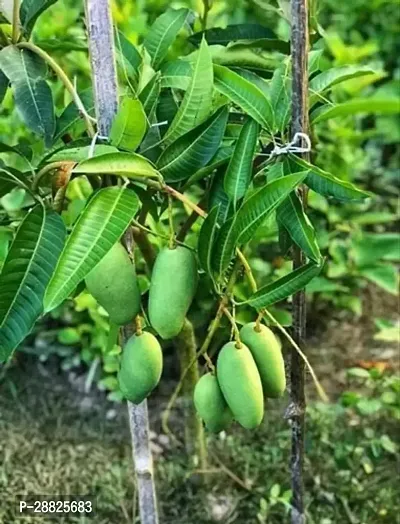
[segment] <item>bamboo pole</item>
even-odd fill
[[[304,465],[304,446],[306,401],[304,388],[305,380],[305,369],[304,362],[297,351],[293,347],[291,351],[290,382],[290,403],[286,416],[291,420],[292,438],[290,467],[291,471],[292,500],[291,517],[291,524],[304,524],[305,520],[303,471]],[[291,131],[293,136],[297,133],[308,133],[308,66],[307,62],[308,52],[308,0],[291,0],[291,49],[292,71],[292,110]],[[304,344],[306,333],[306,308],[305,293],[303,289],[293,297],[293,337],[296,343],[304,350]],[[295,245],[293,256],[293,268],[296,269],[305,263],[304,253]],[[299,193],[304,207],[307,196],[305,188],[300,188]]]
[[[110,131],[113,119],[118,108],[118,99],[117,80],[115,60],[112,23],[109,0],[86,0],[86,15],[89,38],[89,47],[94,87],[94,94],[96,114],[98,125],[98,131],[101,136],[108,136]],[[138,489],[140,518],[142,524],[158,524],[158,517],[154,481],[152,458],[149,442],[149,427],[147,401],[146,400],[138,406],[128,403],[129,420],[132,440],[132,450]],[[131,335],[132,328],[128,327],[123,330],[122,341],[126,340]]]

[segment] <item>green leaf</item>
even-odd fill
[[[143,44],[151,57],[151,63],[154,69],[158,69],[165,57],[169,48],[174,41],[177,35],[185,23],[189,13],[189,9],[179,9],[177,10],[170,8],[164,13],[158,17],[151,27],[149,32],[146,37]]]
[[[139,95],[139,99],[141,102],[146,115],[149,120],[152,116],[157,104],[161,89],[160,80],[160,74],[157,72],[142,90]]]
[[[56,127],[54,135],[53,142],[55,142],[68,132],[70,128],[79,122],[83,122],[82,115],[78,109],[74,101],[71,101],[56,121]],[[92,90],[93,89],[89,88],[80,93],[80,98],[82,102],[88,113],[92,116],[94,116],[94,104]]]
[[[149,161],[142,156],[134,153],[120,152],[115,153],[111,152],[94,157],[81,162],[72,170],[76,174],[99,174],[97,175],[110,174],[129,178],[132,177],[141,176],[155,178],[159,178],[159,174]]]
[[[139,200],[134,192],[126,188],[108,187],[97,192],[87,205],[75,224],[62,252],[55,271],[46,291],[44,305],[46,312],[50,311],[63,302],[119,239],[127,228],[139,207]]]
[[[30,331],[43,310],[43,299],[46,287],[50,279],[55,267],[64,242],[66,232],[62,219],[55,212],[46,210],[41,204],[28,213],[19,228],[7,256],[0,278],[0,362],[5,362]]]
[[[175,182],[183,180],[206,165],[212,158],[219,147],[223,137],[228,116],[228,111],[226,106],[224,106],[208,119],[200,125],[179,138],[168,147],[161,155],[157,163],[157,167],[167,182]]]
[[[10,192],[13,188],[18,187],[28,190],[28,188],[21,174],[11,168],[4,168],[0,167],[0,198]]]
[[[273,129],[273,111],[269,100],[261,90],[253,84],[234,72],[225,67],[214,65],[214,71],[215,85],[218,90],[227,97],[266,129]]]
[[[247,243],[252,237],[258,228],[265,220],[282,202],[291,192],[303,182],[307,175],[307,171],[289,175],[269,183],[255,192],[247,199],[239,210],[236,217],[235,231],[235,235],[239,244]]]
[[[208,205],[208,209],[212,209],[216,206],[218,206],[218,223],[223,224],[228,218],[230,214],[231,210],[230,200],[223,187],[224,177],[225,172],[224,168],[219,168],[216,172],[213,178],[209,192]]]
[[[217,151],[213,157],[207,165],[194,173],[186,182],[183,188],[184,191],[193,184],[203,179],[213,172],[217,168],[227,163],[231,157],[233,153],[234,149],[232,146],[221,146]]]
[[[358,114],[400,114],[400,100],[396,98],[379,98],[371,97],[369,98],[363,98],[353,99],[337,105],[327,107],[323,107],[313,112],[311,116],[311,120],[313,124],[334,118]]]
[[[6,75],[0,70],[0,106],[2,103],[4,98],[7,91],[9,85],[9,81]]]
[[[230,49],[253,49],[257,51],[278,51],[285,54],[289,53],[290,49],[290,43],[286,41],[280,40],[275,36],[267,38],[260,38],[252,40],[239,40],[230,44]]]
[[[128,84],[133,83],[133,88],[137,87],[139,80],[140,72],[142,65],[142,57],[135,45],[128,40],[121,31],[115,29],[115,39],[117,54],[117,58]]]
[[[386,260],[395,262],[400,261],[400,238],[398,233],[383,233],[379,234],[369,233],[365,233],[360,237],[354,239],[352,243],[352,254],[355,263],[358,267],[369,266],[380,260]]]
[[[47,9],[58,0],[23,0],[20,9],[20,20],[24,31],[29,35],[33,28],[38,17]]]
[[[320,265],[310,262],[268,285],[264,286],[250,297],[251,298],[245,302],[258,310],[265,308],[288,297],[293,295],[304,288],[313,278],[319,274],[322,268],[322,264]]]
[[[162,78],[161,79],[161,86],[164,88],[173,88],[178,89],[187,90],[190,84],[191,79],[193,70],[190,62],[185,60],[174,60],[166,63],[161,69]]]
[[[62,51],[66,52],[77,51],[87,51],[88,47],[86,39],[83,37],[80,38],[76,36],[67,36],[63,38],[57,38],[35,39],[35,45],[48,52]]]
[[[93,157],[110,153],[118,153],[118,149],[116,147],[105,144],[97,144],[93,149],[92,146],[70,147],[63,148],[57,151],[53,154],[46,158],[46,162],[56,162],[60,161],[71,162],[80,162],[88,159],[91,153]]]
[[[249,118],[242,128],[231,159],[226,172],[224,182],[224,187],[226,192],[234,204],[244,196],[249,186],[251,179],[253,164],[253,158],[255,151],[260,128],[258,123],[254,120]]]
[[[200,230],[198,241],[198,254],[200,265],[205,272],[212,276],[213,244],[218,232],[218,216],[219,210],[217,205],[209,213],[207,217],[204,221]]]
[[[233,47],[211,46],[210,49],[212,55],[213,63],[222,66],[249,69],[253,72],[258,74],[262,77],[266,76],[268,77],[272,76],[272,72],[279,66],[280,62],[276,57],[252,49]]]
[[[309,87],[311,95],[310,100],[310,106],[311,106],[320,99],[319,95],[336,85],[347,80],[358,77],[367,75],[374,74],[373,70],[367,66],[345,66],[332,68],[319,74],[312,79]]]
[[[399,287],[399,277],[397,269],[395,266],[389,264],[385,264],[377,264],[372,267],[366,267],[359,269],[360,275],[364,277],[392,295],[398,295]]]
[[[264,94],[268,98],[270,95],[270,86],[268,82],[261,77],[255,73],[246,69],[239,67],[231,67],[230,69],[246,80],[256,85]]]
[[[361,190],[349,182],[342,180],[327,172],[297,157],[290,155],[290,161],[293,166],[293,170],[303,169],[310,171],[305,182],[308,187],[321,195],[328,197],[332,197],[336,199],[345,201],[362,199],[373,196],[372,194]]]
[[[221,45],[227,45],[231,42],[241,40],[272,39],[277,39],[276,35],[269,29],[259,24],[237,24],[235,25],[229,25],[225,28],[214,28],[193,34],[189,37],[189,41],[195,44],[199,44],[204,37],[210,45],[218,44]]]
[[[176,115],[165,135],[164,140],[169,144],[200,123],[209,115],[212,104],[213,80],[213,70],[211,56],[207,45],[204,40],[200,47],[196,63],[193,70],[193,75],[191,81]]]
[[[321,254],[316,239],[316,233],[312,225],[304,211],[301,201],[295,193],[291,193],[288,198],[284,200],[277,210],[277,219],[284,227],[289,234],[294,243],[298,245],[304,252],[308,258],[318,263],[321,259]]]
[[[284,132],[289,122],[291,114],[291,85],[290,62],[286,61],[275,71],[270,84],[270,95],[272,108],[275,120],[275,129],[282,133]]]
[[[222,276],[225,271],[228,267],[232,259],[235,247],[235,218],[233,217],[223,223],[223,224],[219,231],[213,246],[212,253],[212,267],[218,275]]]
[[[133,151],[139,146],[145,134],[147,127],[147,118],[140,100],[127,96],[122,101],[113,121],[110,133],[110,143],[117,148]]]
[[[43,60],[29,51],[12,46],[8,46],[0,51],[0,68],[10,81],[12,86],[16,106],[22,117],[26,125],[34,132],[45,138],[46,145],[50,147],[55,129],[55,119],[52,93],[49,87],[43,78],[47,72],[47,68]]]

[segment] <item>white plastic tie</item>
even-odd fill
[[[301,132],[295,134],[292,141],[282,146],[275,145],[274,149],[272,151],[269,156],[271,158],[285,154],[294,153],[305,153],[310,152],[312,147],[310,137],[305,133],[299,133]],[[305,142],[305,146],[301,145]]]

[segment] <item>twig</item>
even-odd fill
[[[12,41],[15,45],[18,41],[20,36],[20,16],[19,16],[21,0],[14,0],[13,5],[13,10],[12,31]]]

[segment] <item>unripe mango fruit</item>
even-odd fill
[[[186,315],[195,294],[197,286],[197,265],[195,257],[190,250],[184,247],[179,246],[173,249],[166,248],[160,251],[156,259],[151,279],[149,297],[149,318],[152,326],[162,339],[169,339],[175,337],[182,329]]]
[[[162,349],[156,338],[150,332],[143,332],[139,335],[136,334],[129,338],[123,350],[121,364],[118,376],[119,386],[121,391],[125,398],[135,404],[141,403],[151,392],[157,385],[160,379],[162,371],[163,361]]]
[[[255,322],[244,325],[240,331],[240,337],[243,343],[247,345],[256,363],[261,379],[263,387],[264,395],[271,398],[277,398],[283,395],[286,387],[286,382],[284,361],[282,355],[280,342],[271,330],[267,326],[260,324],[257,332],[257,327]]]
[[[195,387],[194,394],[194,402],[196,410],[199,415],[205,423],[206,427],[212,432],[218,433],[228,427],[232,421],[233,416],[224,398],[217,379],[215,375],[208,373],[200,378]]]
[[[223,346],[218,356],[217,365],[217,378],[224,397],[236,420],[244,427],[248,429],[252,429],[256,427],[261,423],[264,412],[264,402],[262,386],[260,376],[256,364],[250,351],[246,345],[242,344],[241,348],[237,348],[235,342],[229,342]]]
[[[118,325],[123,325],[133,320],[140,311],[140,292],[134,265],[133,265],[127,252],[118,241],[107,253],[86,277],[85,281],[88,291],[109,314],[110,321]]]

